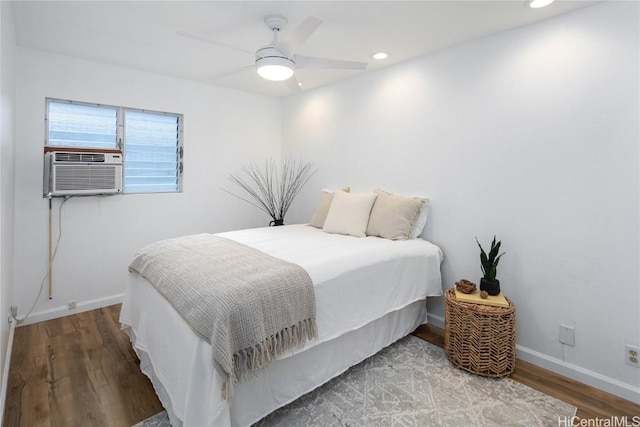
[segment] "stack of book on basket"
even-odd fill
[[[456,300],[461,302],[486,305],[498,307],[502,307],[509,308],[509,303],[501,292],[498,295],[494,296],[489,295],[486,299],[481,298],[479,289],[475,289],[472,293],[467,294],[455,289]]]

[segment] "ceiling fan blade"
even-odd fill
[[[289,57],[292,57],[297,50],[309,37],[318,27],[323,21],[319,18],[312,16],[307,17],[307,18],[276,46],[280,50],[286,52]]]
[[[218,74],[212,77],[211,80],[217,80],[242,71],[247,70],[245,69],[255,68],[255,64],[253,64],[245,66],[236,68],[233,69],[220,74]]]
[[[224,43],[215,40],[207,36],[201,34],[184,31],[177,31],[176,34],[185,37],[194,39],[211,44],[242,52],[248,53],[253,55],[256,53],[240,48]]]
[[[305,68],[328,69],[340,69],[359,70],[363,70],[367,68],[368,63],[363,62],[347,61],[313,57],[302,55],[296,55],[295,58],[296,68]]]
[[[288,79],[285,82],[287,86],[292,92],[296,93],[301,92],[301,87],[295,76],[293,76]]]

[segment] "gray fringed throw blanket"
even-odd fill
[[[166,298],[197,334],[212,345],[214,365],[224,380],[222,392],[225,399],[231,400],[235,384],[243,378],[252,376],[269,365],[277,356],[300,347],[317,336],[315,298],[313,285],[307,272],[301,267],[231,240],[210,234],[202,234],[161,241],[147,246],[136,255],[129,268],[144,277]]]

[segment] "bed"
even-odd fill
[[[362,238],[329,233],[307,225],[290,225],[225,232],[217,235],[252,247],[273,256],[299,265],[309,273],[315,292],[318,337],[292,353],[279,357],[256,376],[238,383],[231,400],[223,399],[221,388],[222,380],[212,364],[212,346],[198,336],[165,298],[142,276],[132,271],[124,297],[120,320],[141,362],[141,369],[150,379],[174,426],[247,426],[314,389],[427,322],[425,298],[442,295],[440,268],[442,253],[437,246],[423,239],[396,241],[371,236]]]

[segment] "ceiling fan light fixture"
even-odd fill
[[[553,0],[528,0],[527,3],[530,8],[541,8],[549,5],[555,1]]]
[[[285,82],[287,87],[292,91],[299,92],[302,85],[294,76],[296,68],[334,69],[349,70],[366,70],[368,62],[361,62],[329,59],[296,54],[298,49],[316,30],[323,20],[309,15],[298,26],[288,33],[283,40],[279,40],[279,33],[287,23],[287,19],[281,15],[267,15],[263,20],[273,35],[271,43],[255,51],[255,60],[253,65],[246,65],[216,76],[215,80],[254,67],[259,76],[267,80]],[[178,34],[198,40],[207,42],[222,47],[248,53],[252,52],[219,42],[207,36],[181,31]]]
[[[283,81],[292,77],[294,73],[295,63],[290,59],[283,57],[265,57],[256,60],[257,72],[262,78],[273,81]]]

